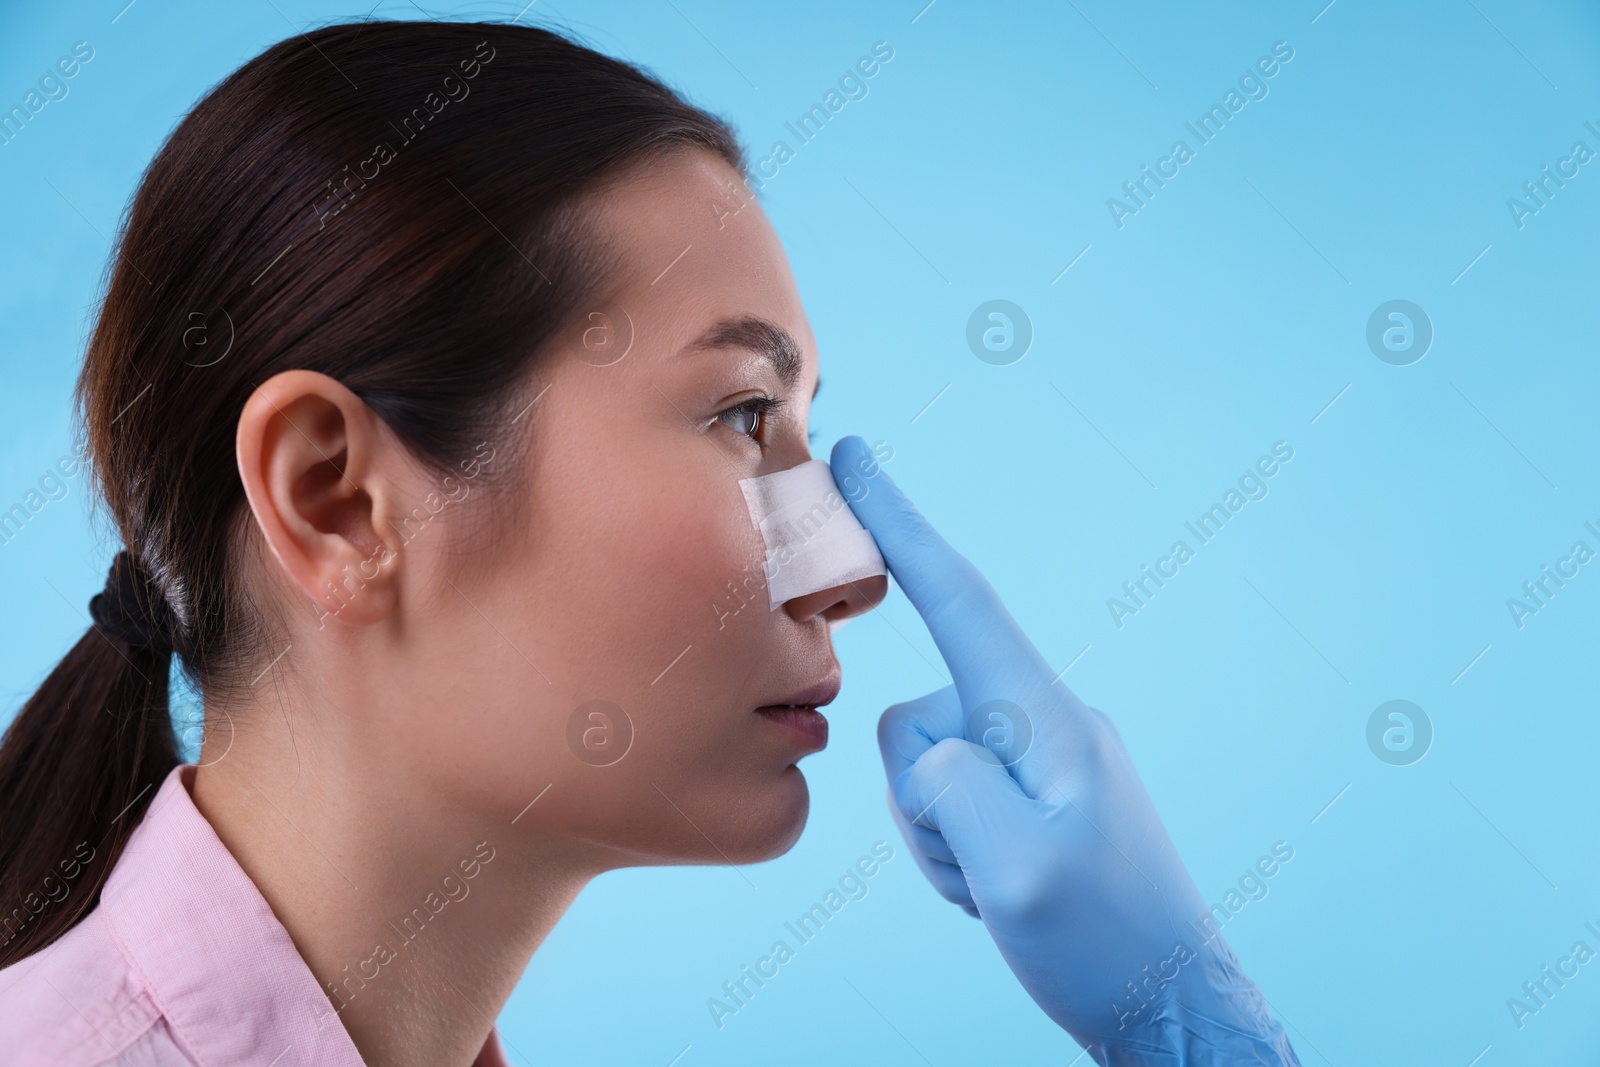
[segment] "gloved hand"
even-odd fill
[[[1016,624],[985,577],[937,533],[878,466],[865,440],[843,438],[832,450],[831,468],[852,509],[877,542],[891,573],[921,615],[953,677],[953,685],[886,710],[878,737],[890,786],[890,808],[918,864],[940,894],[982,920],[1010,967],[1034,1000],[1102,1065],[1295,1065],[1300,1063],[1259,989],[1244,975],[1171,841],[1112,721],[1074,696]]]

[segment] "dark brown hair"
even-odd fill
[[[251,606],[241,581],[240,534],[248,517],[233,448],[238,416],[255,387],[278,372],[302,367],[332,376],[362,398],[423,463],[448,473],[514,411],[537,356],[604,283],[596,239],[582,223],[582,196],[618,170],[685,148],[712,151],[743,174],[742,154],[730,129],[640,70],[544,30],[515,24],[381,21],[330,25],[280,42],[220,82],[176,128],[144,174],[123,225],[77,390],[78,411],[96,481],[173,652],[145,649],[93,625],[20,710],[0,746],[0,967],[55,941],[93,908],[114,861],[177,757],[167,699],[173,657],[203,695],[232,689],[269,658],[269,620]]]

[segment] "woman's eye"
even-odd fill
[[[762,412],[753,402],[747,402],[722,413],[719,417],[724,423],[737,432],[746,436],[755,437],[762,425]]]
[[[738,433],[765,447],[766,443],[764,431],[768,416],[784,403],[781,399],[765,396],[756,396],[718,414],[716,418]]]

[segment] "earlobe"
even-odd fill
[[[235,441],[239,471],[256,527],[295,593],[309,599],[324,627],[331,618],[354,625],[370,625],[390,615],[396,602],[396,551],[385,534],[396,499],[386,468],[395,461],[396,444],[384,424],[359,397],[333,378],[312,371],[296,370],[277,374],[256,388],[241,412]]]

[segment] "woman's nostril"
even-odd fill
[[[852,583],[852,600],[857,601],[849,615],[852,616],[870,611],[882,603],[886,598],[888,590],[888,579],[886,575],[874,575]]]

